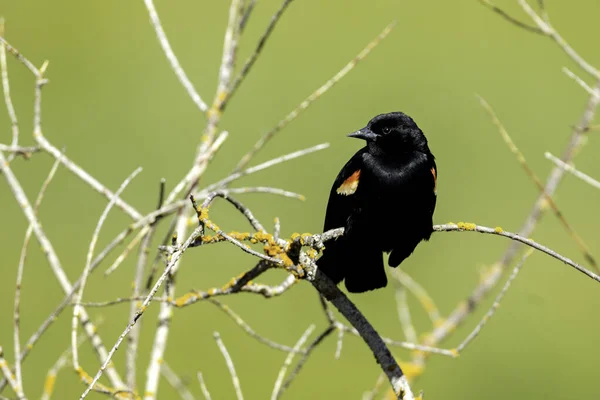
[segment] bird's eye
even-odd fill
[[[383,126],[382,131],[384,134],[389,134],[391,130],[389,127],[384,127]]]

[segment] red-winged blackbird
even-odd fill
[[[328,242],[322,256],[317,262],[319,269],[337,284],[345,279],[345,286],[349,292],[363,292],[387,286],[382,252],[391,252],[388,265],[396,267],[411,254],[420,241],[429,239],[432,232],[432,217],[436,203],[436,187],[437,171],[435,161],[422,131],[410,117],[400,111],[375,116],[366,127],[347,136],[366,140],[367,145],[356,153],[346,164],[338,175],[331,190],[326,212],[324,230],[345,227],[344,235],[337,240]]]

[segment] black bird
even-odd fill
[[[396,267],[408,257],[422,240],[428,240],[432,232],[432,218],[436,203],[436,189],[437,171],[435,161],[423,132],[410,117],[400,111],[379,115],[370,120],[366,127],[347,136],[363,139],[368,143],[347,162],[338,175],[331,190],[325,217],[324,230],[345,227],[344,235],[336,240],[327,242],[322,256],[317,262],[318,268],[337,284],[343,280],[348,291],[357,293],[384,287],[387,283],[382,252],[391,252],[388,265]]]

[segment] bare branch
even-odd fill
[[[9,118],[11,122],[12,139],[11,146],[13,148],[17,148],[19,141],[19,128],[18,121],[10,93],[10,87],[8,75],[8,70],[6,56],[6,49],[4,44],[0,44],[0,63],[1,77],[5,102]],[[4,19],[0,17],[0,37],[4,37]],[[11,154],[7,157],[9,162],[14,158],[15,154]],[[8,149],[0,147],[0,150],[6,151]],[[17,152],[21,154],[27,154],[24,152]]]
[[[234,174],[242,170],[250,161],[265,145],[272,138],[281,130],[296,118],[316,100],[325,93],[338,82],[362,60],[390,33],[396,22],[389,25],[372,41],[353,59],[347,64],[336,74],[329,80],[309,96],[297,107],[285,117],[273,128],[262,136],[248,153],[244,155],[234,170]]]
[[[546,151],[545,157],[553,162],[557,166],[572,174],[576,177],[587,183],[595,188],[600,189],[600,182],[596,180],[588,175],[578,170],[570,164],[565,163],[561,160],[550,153]]]
[[[203,376],[201,372],[198,372],[197,375],[201,389],[204,396],[205,400],[212,400],[210,393],[205,383]]]
[[[170,256],[170,260],[163,272],[146,297],[125,329],[118,338],[115,344],[108,354],[105,358],[103,363],[88,387],[80,397],[81,400],[88,395],[92,388],[100,378],[109,365],[114,354],[117,350],[124,339],[145,311],[160,288],[169,275],[174,266],[189,247],[202,232],[202,228],[196,228],[196,229],[181,246],[181,247]]]
[[[230,86],[224,99],[221,105],[221,110],[225,109],[228,102],[235,93],[240,85],[249,73],[254,64],[258,58],[266,42],[270,36],[277,23],[285,11],[287,7],[293,0],[284,0],[282,4],[275,14],[272,17],[270,22],[265,31],[260,38],[258,43],[255,49],[251,55],[246,61],[243,67]],[[246,13],[240,22],[240,31],[244,27],[246,18],[247,20]],[[250,12],[254,5],[254,1],[252,1],[247,8],[246,12]]]
[[[257,340],[257,341],[266,345],[272,348],[290,353],[303,352],[299,349],[295,349],[291,347],[277,343],[256,333],[244,320],[229,307],[213,299],[209,299],[210,302],[215,305],[224,312],[239,326],[250,336]]]
[[[439,324],[442,319],[438,308],[433,299],[423,287],[404,271],[396,267],[392,273],[392,276],[399,281],[401,285],[402,285],[414,295],[420,303],[423,308],[427,313],[433,325]]]
[[[79,363],[77,340],[77,333],[78,321],[81,317],[82,307],[79,303],[81,302],[87,278],[89,274],[91,267],[92,258],[96,243],[98,239],[100,231],[110,211],[115,203],[118,197],[135,177],[142,170],[139,166],[135,171],[126,178],[117,191],[112,200],[108,203],[100,217],[91,239],[87,255],[85,268],[84,269],[81,280],[82,282],[75,296],[75,300],[76,304],[73,310],[71,342],[72,348],[73,366],[77,373],[81,373],[82,369]]]
[[[210,185],[202,190],[201,193],[207,193],[226,186],[230,183],[244,176],[252,174],[271,167],[280,163],[294,159],[329,147],[329,143],[323,143],[312,147],[287,154],[246,169],[242,171],[232,173],[231,175],[215,183]]]
[[[512,282],[516,277],[520,271],[526,260],[532,253],[534,249],[529,249],[515,267],[502,289],[495,299],[492,306],[474,329],[456,349],[457,354],[461,353],[472,341],[479,333],[484,326],[494,314],[499,306],[502,299],[509,288]]]
[[[558,208],[552,197],[546,193],[542,182],[528,165],[524,156],[520,151],[500,121],[491,107],[483,98],[479,96],[480,103],[491,117],[494,124],[498,129],[503,139],[508,146],[512,153],[516,155],[517,159],[527,174],[532,180],[540,192],[545,198],[554,213],[570,236],[574,239],[583,254],[585,258],[597,272],[600,272],[597,263],[583,240],[567,221],[563,214]]]
[[[498,14],[509,22],[513,24],[530,32],[540,34],[545,34],[541,29],[534,26],[529,25],[518,20],[494,4],[489,0],[479,0],[480,3],[490,9],[494,12]]]
[[[311,282],[316,289],[341,312],[344,316],[360,334],[363,339],[373,353],[378,363],[388,378],[397,397],[402,400],[413,400],[414,396],[406,379],[402,371],[379,335],[351,301],[337,287],[331,280],[318,270],[315,279]]]
[[[22,281],[25,263],[28,245],[34,229],[30,223],[26,232],[17,270],[16,288],[14,300],[14,341],[15,363],[15,374],[18,385],[22,388],[23,386],[22,374],[21,369],[22,357],[20,341],[20,301],[22,285]],[[47,177],[43,183],[37,198],[34,204],[34,213],[37,214],[45,193],[57,170],[59,165],[59,161],[55,161]]]
[[[335,329],[333,325],[331,325],[326,329],[316,338],[309,344],[306,350],[297,364],[281,387],[279,391],[278,390],[279,396],[276,397],[279,398],[290,385],[299,373],[311,354],[322,341],[332,333],[333,333]],[[292,353],[289,354],[288,358],[291,358]]]
[[[193,400],[196,398],[194,396],[183,381],[171,368],[164,359],[161,364],[161,372],[162,374],[173,388],[177,391],[181,399],[186,400]]]
[[[559,34],[551,25],[548,18],[545,19],[541,18],[525,0],[518,0],[518,2],[523,9],[532,19],[542,32],[554,40],[557,44],[578,66],[591,75],[595,77],[595,79],[600,80],[600,71],[599,71],[583,59]]]
[[[62,288],[63,292],[70,295],[74,289],[67,277],[65,272],[51,243],[47,237],[36,215],[19,182],[10,167],[4,156],[3,152],[0,151],[0,169],[3,173],[14,196],[29,223],[32,227],[34,233],[54,274]],[[105,349],[95,327],[92,323],[84,309],[80,309],[80,320],[88,336],[96,351],[97,355],[100,359],[105,359],[107,354]],[[118,388],[124,386],[116,370],[112,366],[107,369],[107,374],[113,386]]]
[[[600,277],[587,269],[568,258],[561,255],[547,247],[537,243],[531,239],[525,238],[518,234],[505,231],[500,228],[493,228],[481,226],[470,223],[459,223],[457,224],[451,224],[434,225],[433,229],[436,232],[442,232],[465,231],[496,235],[508,238],[514,241],[525,244],[550,256],[574,268],[595,281],[600,282]]]
[[[17,60],[25,65],[27,69],[29,69],[34,75],[37,79],[41,75],[39,69],[30,61],[24,56],[15,48],[6,41],[2,34],[0,37],[0,42],[6,50],[14,56]]]
[[[283,380],[287,371],[293,360],[294,356],[300,349],[306,341],[315,328],[315,324],[311,324],[306,330],[294,346],[293,351],[290,352],[286,358],[279,372],[278,376],[274,385],[273,391],[271,396],[271,400],[275,400],[281,397],[285,389],[282,386]]]
[[[16,394],[19,400],[26,398],[23,392],[23,389],[16,380],[15,376],[13,375],[9,366],[4,357],[4,354],[2,346],[0,346],[0,370],[4,375],[4,376],[8,381],[12,389]]]
[[[148,11],[151,23],[155,31],[158,40],[166,57],[170,64],[176,76],[200,111],[205,112],[208,110],[207,104],[203,101],[184,71],[179,62],[170,45],[162,26],[154,5],[153,0],[144,0],[144,2]]]
[[[406,340],[410,342],[417,343],[418,341],[416,330],[412,322],[412,320],[409,306],[408,306],[406,290],[404,287],[400,286],[395,291],[396,295],[397,311],[399,320],[402,328],[404,332],[404,336]],[[343,332],[343,330],[339,330],[339,332]]]
[[[600,96],[600,92],[593,89],[582,79],[581,78],[566,67],[561,68],[565,74],[572,79],[584,89],[589,95],[593,95]]]
[[[216,341],[219,348],[224,358],[232,379],[232,381],[236,394],[237,400],[243,400],[243,396],[240,385],[239,379],[237,375],[233,361],[218,332],[214,332],[213,336]]]

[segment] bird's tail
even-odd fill
[[[344,279],[346,270],[343,267],[347,259],[344,250],[345,247],[342,242],[344,240],[342,239],[328,241],[322,255],[318,260],[317,263],[319,270],[329,277],[335,284],[339,284]]]
[[[317,261],[318,268],[337,284],[343,280],[348,291],[352,293],[359,293],[387,286],[387,280],[384,267],[382,252],[375,248],[364,247],[364,244],[355,246],[348,243],[342,239],[334,242],[327,244],[322,257]]]

